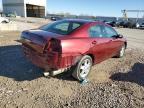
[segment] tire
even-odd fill
[[[127,46],[123,45],[120,50],[117,56],[118,58],[122,58],[124,56],[126,47]]]
[[[0,22],[4,24],[8,22],[5,21]]]
[[[92,64],[92,58],[90,56],[86,55],[82,57],[82,58],[77,64],[74,68],[74,71],[72,75],[74,78],[80,81],[81,81],[85,80],[88,76],[91,70]]]

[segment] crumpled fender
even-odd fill
[[[61,59],[58,60],[60,60],[59,67],[61,68],[70,67],[77,64],[81,59],[83,56],[83,54],[79,53],[64,53],[63,55],[62,53]]]

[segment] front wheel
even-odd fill
[[[122,58],[123,57],[125,53],[125,48],[126,50],[125,45],[123,45],[120,50],[117,56],[118,58]]]
[[[92,58],[90,56],[86,55],[84,56],[83,56],[81,60],[80,60],[76,66],[72,75],[73,75],[73,77],[80,81],[81,81],[85,80],[88,76],[90,72],[92,65]]]
[[[3,21],[0,23],[4,23],[3,24],[7,23],[7,21]]]

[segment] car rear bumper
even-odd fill
[[[57,63],[58,59],[57,61],[58,57],[58,54],[56,53],[42,54],[32,50],[29,48],[23,45],[23,50],[26,57],[35,65],[46,70],[56,70],[58,67],[58,63],[57,65],[58,61]]]
[[[33,49],[28,48],[28,47],[24,45],[22,46],[23,48],[24,53],[27,58],[28,59],[35,65],[43,69],[45,69],[45,71],[55,71],[61,69],[65,69],[70,67],[75,64],[80,60],[81,56],[82,55],[75,53],[77,54],[71,53],[67,53],[59,55],[57,52],[53,52],[42,54],[32,50]]]

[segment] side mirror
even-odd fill
[[[118,33],[118,38],[123,38],[123,35],[119,34]]]
[[[123,35],[120,34],[112,36],[112,38],[116,38],[115,39],[119,38],[123,38]]]

